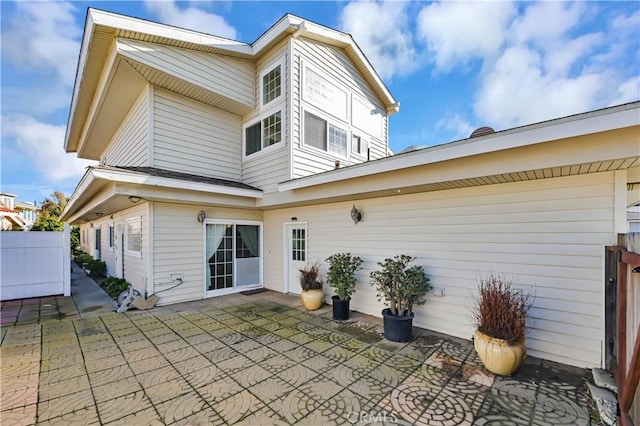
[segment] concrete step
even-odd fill
[[[593,368],[592,373],[595,385],[601,388],[608,389],[618,395],[618,389],[617,384],[614,378],[610,372],[606,370],[597,368]]]
[[[616,425],[617,413],[617,396],[611,391],[607,389],[601,388],[588,382],[588,387],[593,399],[596,403],[602,421],[607,425]]]

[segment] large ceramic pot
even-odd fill
[[[322,305],[324,301],[324,294],[322,289],[313,289],[309,290],[302,290],[301,297],[303,304],[307,310],[311,311],[319,309]]]
[[[348,320],[350,311],[349,308],[350,303],[350,299],[342,300],[339,296],[335,295],[332,296],[333,314],[333,319],[336,320],[342,320],[340,321]]]
[[[411,339],[412,331],[412,322],[415,314],[412,312],[407,316],[396,316],[391,313],[390,309],[387,308],[382,311],[384,332],[384,337],[390,341],[401,342],[407,342]]]
[[[511,345],[505,340],[490,337],[477,330],[474,335],[474,346],[478,354],[486,369],[498,375],[512,375],[521,365],[526,356],[525,338],[515,344]]]

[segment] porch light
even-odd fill
[[[97,212],[95,213],[97,217],[101,217],[105,214],[101,212]]]
[[[201,223],[206,219],[206,214],[204,210],[202,210],[198,213],[197,217],[197,221]]]
[[[134,204],[139,202],[143,198],[136,196],[129,196],[128,199],[130,202]]]
[[[353,204],[350,214],[351,219],[353,220],[355,225],[362,220],[362,214]]]

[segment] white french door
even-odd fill
[[[207,297],[216,296],[253,288],[258,288],[262,286],[262,228],[260,222],[238,221],[221,222],[205,221],[205,292]]]
[[[307,253],[308,249],[307,238],[307,227],[306,223],[297,223],[293,224],[285,224],[285,239],[286,279],[287,287],[285,291],[290,293],[301,294],[300,277],[300,270],[304,267],[307,262]]]

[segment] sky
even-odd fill
[[[239,1],[104,1],[100,2],[0,1],[1,31],[1,110],[0,191],[15,194],[19,200],[39,202],[55,190],[70,195],[90,162],[63,151],[64,138],[87,8],[91,7],[252,43],[287,12],[352,35],[400,105],[400,112],[390,117],[389,144],[395,153],[410,145],[432,146],[468,137],[473,130],[484,125],[501,130],[638,100],[640,96],[640,1],[467,2],[463,1],[427,2],[333,1],[261,2]]]

